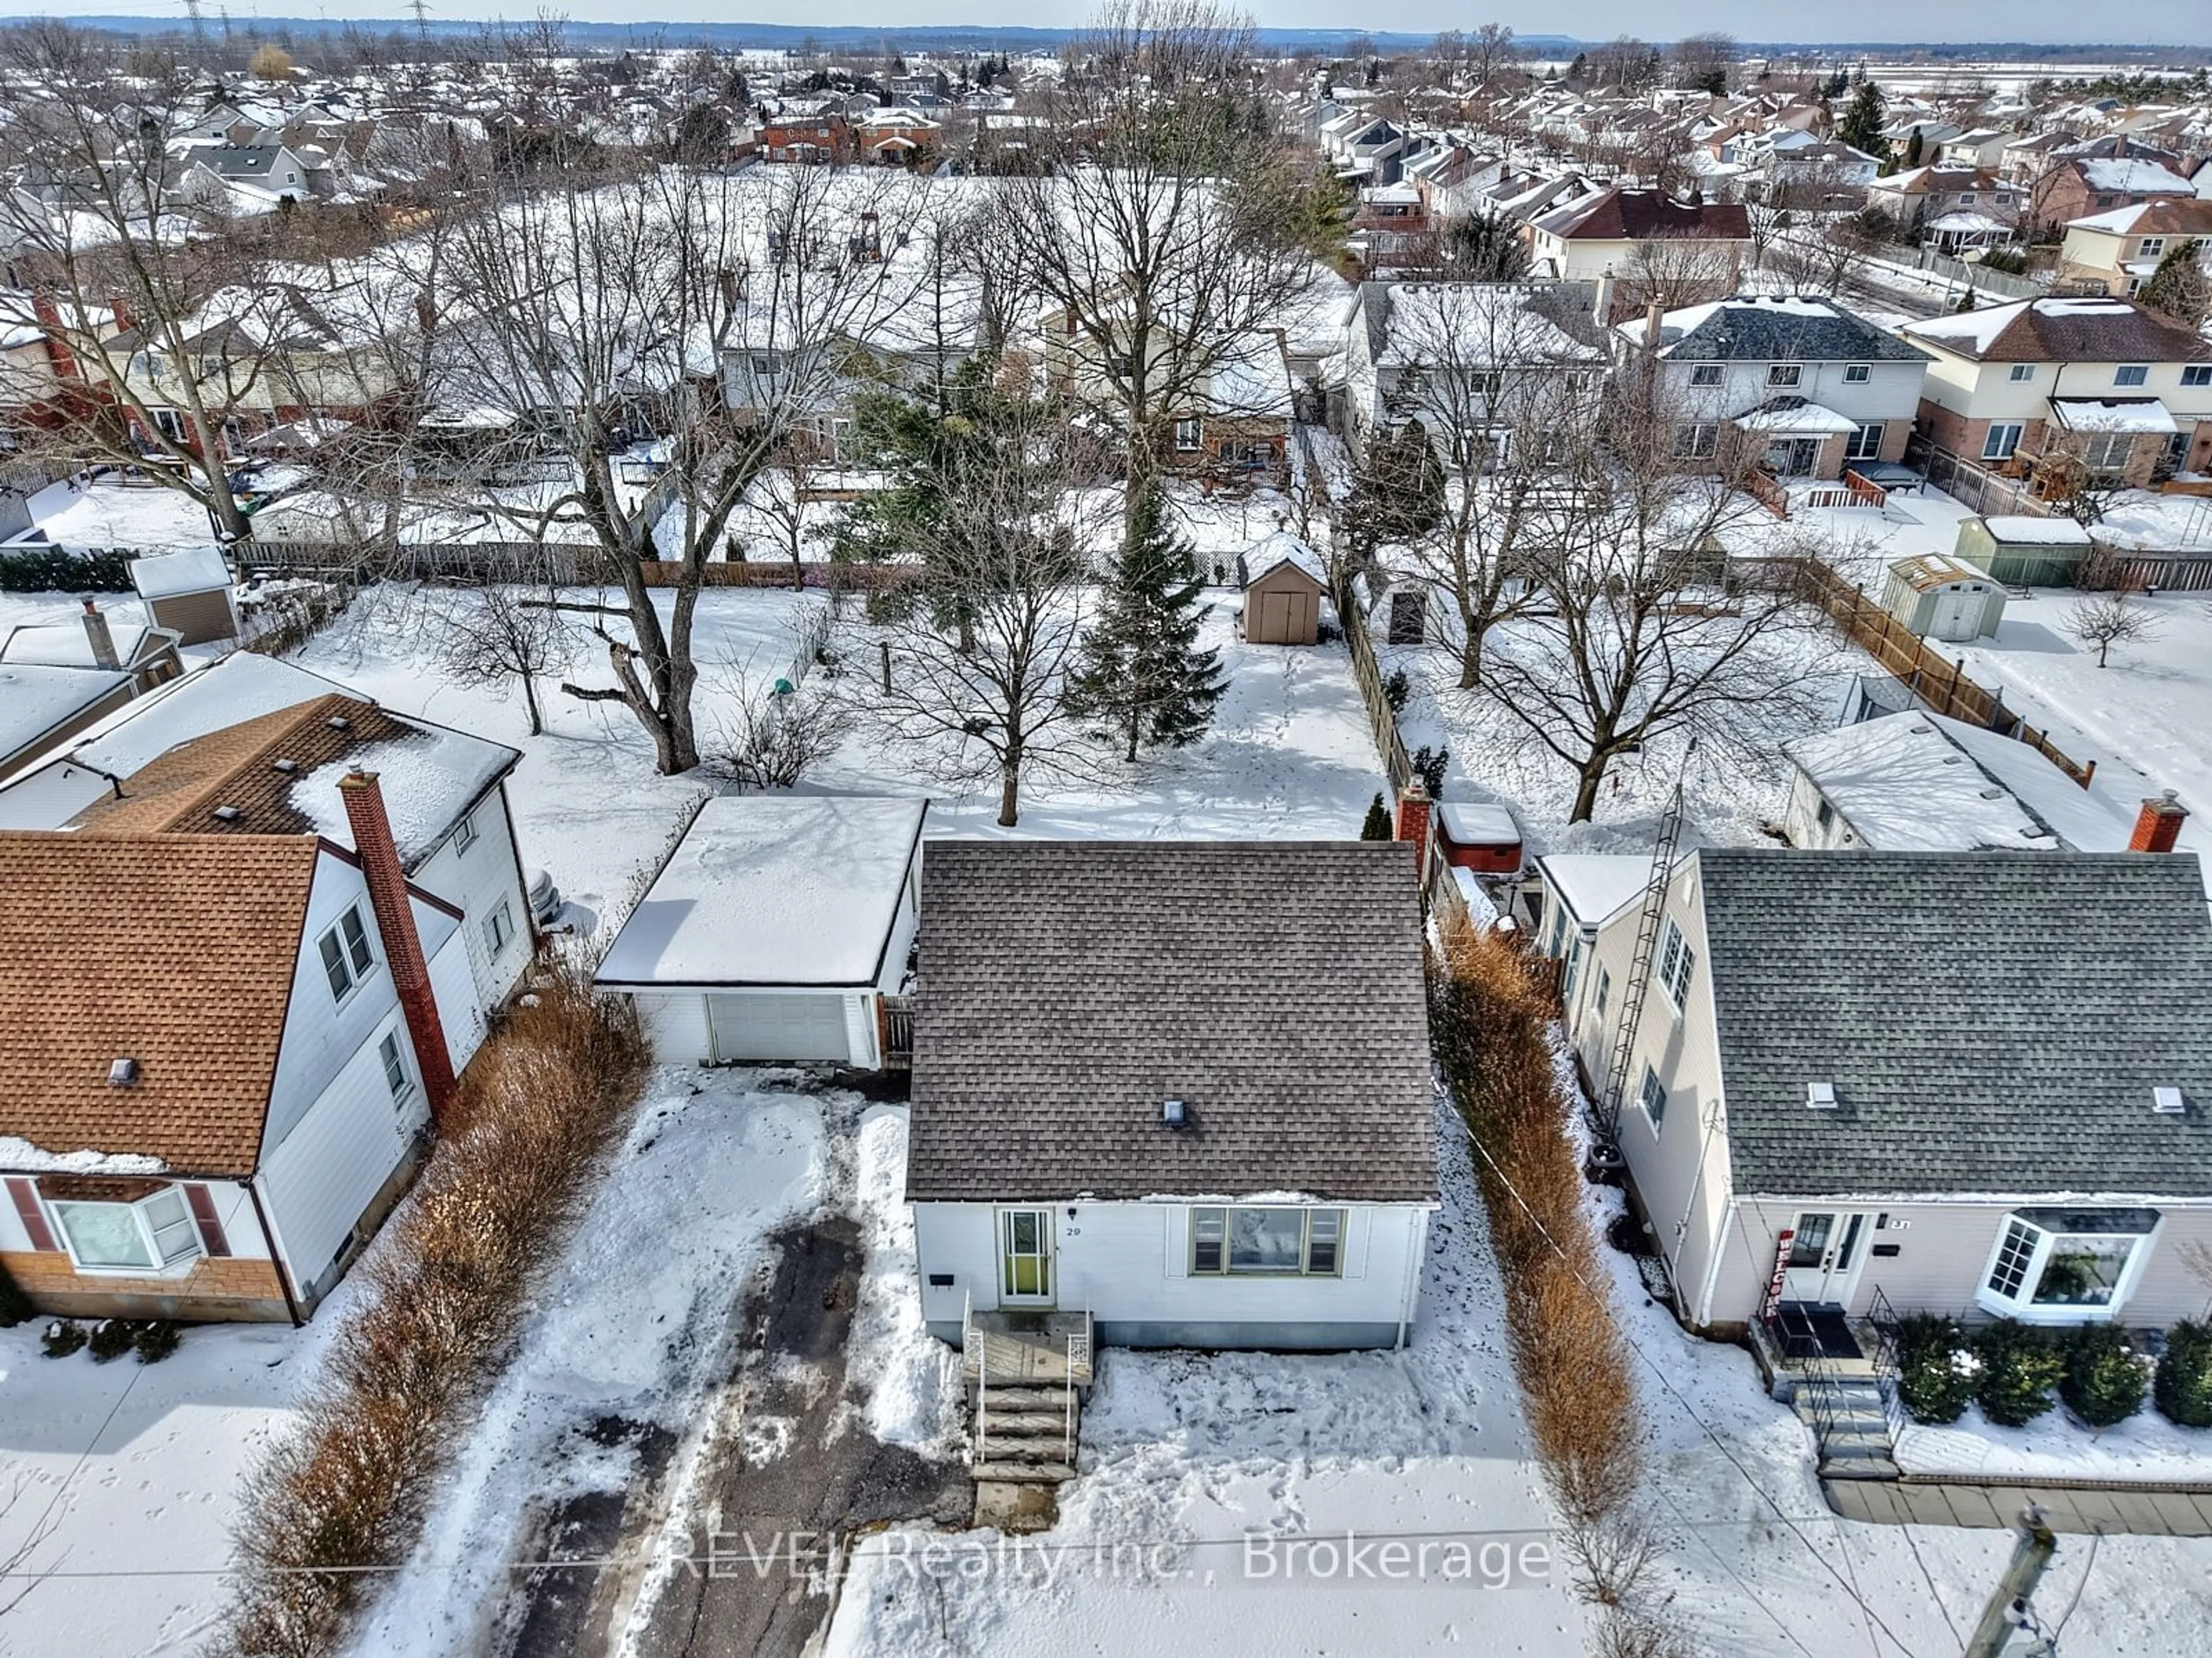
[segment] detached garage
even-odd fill
[[[596,981],[604,991],[631,996],[659,1059],[665,1062],[830,1063],[875,1070],[884,1066],[884,999],[904,988],[915,934],[919,851],[927,803],[866,797],[720,796],[707,800],[601,962]]]

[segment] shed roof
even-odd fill
[[[1249,586],[1278,568],[1289,565],[1311,579],[1319,589],[1326,592],[1328,584],[1326,567],[1321,557],[1307,543],[1286,531],[1278,531],[1257,542],[1239,556],[1242,585]]]
[[[926,801],[884,798],[744,795],[708,799],[611,947],[598,969],[598,982],[611,986],[860,986],[874,982],[880,974],[926,813]]]
[[[0,1139],[28,1143],[0,1154],[0,1162],[28,1168],[82,1152],[145,1157],[184,1173],[241,1175],[254,1169],[319,850],[313,836],[167,835],[118,839],[51,832],[0,832]],[[120,1088],[107,1082],[111,1062],[127,1056],[139,1062],[139,1079]]]
[[[1748,1196],[1934,1193],[2212,1195],[2212,1029],[2201,1015],[2212,996],[2212,919],[2192,854],[1827,852],[1743,847],[1698,853],[1735,1190]],[[2190,1108],[2176,1116],[2152,1111],[2154,1088],[2180,1087]],[[1808,1083],[1832,1083],[1840,1105],[1816,1112],[1805,1103]]]
[[[1347,1201],[1429,1202],[1437,1195],[1419,910],[1412,860],[1402,846],[1384,842],[934,841],[924,866],[908,1197],[918,1202],[1285,1195]],[[1161,1121],[1165,1100],[1186,1101],[1192,1121],[1179,1130]]]
[[[220,549],[211,545],[175,552],[137,557],[130,561],[130,574],[139,596],[149,600],[216,591],[227,591],[232,584],[229,571]]]

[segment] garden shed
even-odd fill
[[[879,1069],[890,1055],[886,999],[904,989],[915,936],[921,838],[927,802],[885,798],[751,795],[717,796],[705,802],[608,950],[595,978],[601,990],[630,996],[661,1062],[819,1062]]]
[[[2004,587],[1996,577],[1953,555],[1927,554],[1891,562],[1883,596],[1883,608],[1918,637],[1961,643],[1996,635],[2006,604]]]
[[[131,577],[154,625],[174,629],[184,646],[237,639],[240,622],[232,597],[232,577],[221,550],[211,545],[178,552],[134,558],[130,562]]]
[[[1447,865],[1482,873],[1512,874],[1519,872],[1523,862],[1522,836],[1508,808],[1503,805],[1448,801],[1437,803],[1435,813],[1439,852]]]
[[[1970,517],[1960,522],[1954,555],[2006,586],[2074,586],[2093,548],[2088,530],[2070,519],[2002,515],[1983,518]]]
[[[1313,646],[1317,641],[1322,604],[1328,588],[1326,567],[1319,554],[1297,537],[1279,531],[1249,548],[1238,559],[1239,584],[1244,592],[1241,632],[1245,642]]]

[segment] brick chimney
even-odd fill
[[[349,819],[377,923],[433,1119],[442,1125],[456,1084],[413,914],[406,880],[376,774],[356,768],[337,785]]]
[[[119,669],[120,665],[108,621],[94,599],[88,597],[83,602],[83,623],[95,666],[112,671]]]
[[[2159,797],[2143,800],[2127,849],[2134,853],[2171,853],[2175,848],[2180,828],[2189,815],[2186,809],[2180,805],[2174,791],[2168,790]]]
[[[1408,783],[1398,798],[1394,839],[1412,843],[1415,851],[1417,873],[1426,872],[1432,805],[1424,784],[1418,778]]]

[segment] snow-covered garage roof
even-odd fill
[[[603,959],[596,981],[608,987],[861,986],[875,982],[881,969],[927,807],[925,801],[878,797],[716,796],[707,800]]]

